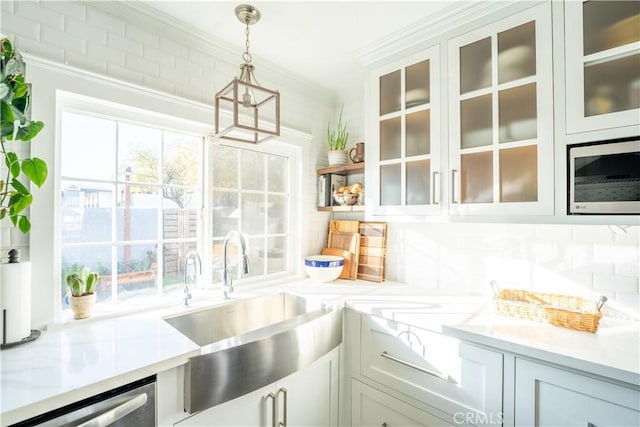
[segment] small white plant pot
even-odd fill
[[[328,150],[328,162],[330,166],[335,165],[342,165],[348,163],[348,150]]]
[[[70,306],[74,314],[74,319],[82,319],[90,317],[96,300],[96,293],[80,296],[71,296],[69,300],[70,302]]]

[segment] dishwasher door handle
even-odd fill
[[[78,427],[105,427],[119,420],[147,403],[148,398],[146,393],[141,393],[131,398],[106,412],[87,421],[77,426]]]

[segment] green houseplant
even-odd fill
[[[41,121],[33,121],[29,119],[30,103],[30,87],[24,78],[25,66],[19,55],[13,48],[9,39],[3,38],[0,43],[1,52],[0,73],[0,123],[1,127],[0,142],[0,150],[6,172],[0,176],[0,221],[8,217],[14,226],[19,228],[25,234],[31,230],[31,224],[24,210],[32,204],[33,197],[27,185],[21,179],[21,172],[28,181],[39,187],[43,185],[47,177],[47,165],[45,161],[36,157],[27,157],[20,159],[9,143],[20,141],[27,143],[41,131],[44,125]]]
[[[340,112],[337,127],[334,131],[330,129],[330,122],[327,127],[328,155],[329,165],[336,165],[348,163],[348,154],[346,150],[346,146],[349,135],[347,128],[347,122],[342,120],[343,107],[342,105]]]
[[[90,317],[96,298],[95,287],[99,281],[99,277],[98,273],[90,271],[87,267],[83,267],[79,273],[72,273],[66,276],[66,281],[71,294],[69,301],[71,309],[74,313],[74,319],[80,319]]]

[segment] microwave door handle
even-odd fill
[[[77,426],[78,427],[105,427],[123,418],[127,415],[146,404],[148,399],[146,393],[142,393],[135,396],[130,399],[106,412],[87,421]]]

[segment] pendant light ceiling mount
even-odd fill
[[[235,8],[235,14],[239,21],[246,26],[245,32],[246,36],[245,49],[242,55],[243,62],[240,66],[240,76],[235,78],[219,92],[215,95],[215,138],[232,140],[241,142],[258,143],[280,135],[280,95],[278,91],[267,89],[261,86],[257,81],[254,75],[255,68],[252,63],[252,57],[249,51],[250,44],[249,39],[250,26],[258,22],[262,16],[257,8],[247,4],[241,4]],[[226,127],[221,124],[221,120],[225,114],[221,114],[221,109],[231,112],[231,123],[225,123]]]

